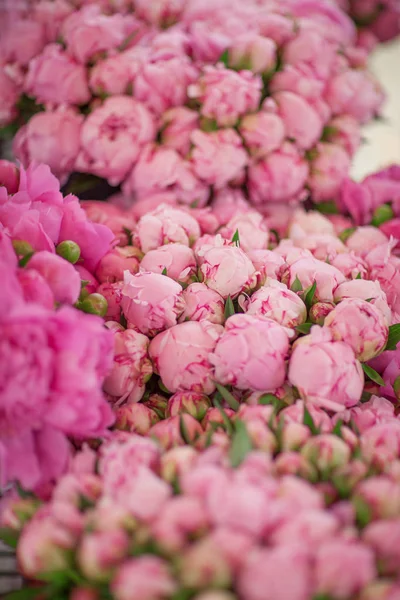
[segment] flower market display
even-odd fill
[[[368,70],[368,57],[376,43],[393,38],[400,29],[400,2],[305,0],[156,0],[42,0],[7,3],[0,16],[0,123],[2,136],[12,138],[16,162],[0,161],[0,539],[14,549],[24,586],[7,597],[15,600],[400,600],[400,165],[392,165],[355,182],[349,175],[351,160],[362,139],[362,125],[379,115],[385,94]],[[109,201],[81,200],[74,193],[101,182],[108,184]]]

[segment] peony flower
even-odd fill
[[[350,168],[350,158],[344,149],[340,146],[333,144],[323,143],[317,146],[317,157],[311,161],[310,170],[310,174],[308,182],[310,187],[313,200],[317,203],[330,200],[338,194],[342,183],[349,172]]]
[[[210,356],[210,360],[215,369],[215,377],[218,382],[224,385],[232,385],[239,389],[261,391],[272,391],[284,384],[286,369],[285,362],[289,348],[289,339],[287,331],[274,321],[265,317],[237,314],[229,318],[225,326],[225,331],[217,343],[214,352]]]
[[[253,265],[245,253],[241,248],[231,245],[207,248],[199,251],[201,258],[200,274],[203,282],[211,289],[217,292],[225,299],[229,296],[236,297],[241,292],[248,288],[255,287],[255,270]]]
[[[128,270],[131,274],[135,274],[139,271],[140,257],[141,253],[137,248],[130,246],[123,247],[117,247],[103,256],[96,268],[96,276],[99,282],[116,282],[124,280],[124,272]]]
[[[202,283],[195,282],[189,285],[183,292],[183,297],[185,305],[184,309],[179,319],[179,322],[192,321],[201,321],[205,320],[215,324],[222,324],[225,318],[224,313],[225,304],[224,300],[220,294]]]
[[[277,113],[281,118],[284,124],[286,137],[292,140],[300,149],[307,150],[314,146],[321,137],[324,123],[318,114],[307,101],[300,96],[290,92],[283,92],[276,93],[273,97],[277,105]]]
[[[266,317],[275,321],[284,327],[293,329],[297,326],[305,322],[307,317],[307,310],[305,304],[297,294],[288,289],[286,285],[272,279],[267,281],[264,286],[255,292],[246,304],[246,314],[250,315]]]
[[[334,115],[347,114],[354,117],[361,123],[365,123],[378,115],[384,99],[384,95],[379,85],[373,77],[368,72],[360,70],[345,70],[335,75],[328,83],[326,91],[325,98],[331,108]]]
[[[194,130],[198,129],[199,123],[198,113],[183,106],[179,106],[170,109],[165,112],[162,117],[163,125],[162,134],[162,141],[163,145],[173,149],[180,153],[182,156],[186,156],[190,151],[191,139],[191,135]]]
[[[311,331],[311,335],[301,338],[295,343],[289,364],[288,378],[290,383],[296,386],[302,399],[308,402],[332,411],[340,411],[344,407],[355,406],[360,399],[363,390],[364,378],[360,363],[356,359],[350,346],[343,342],[333,341],[330,330],[314,326]]]
[[[75,304],[79,297],[81,290],[81,280],[79,275],[72,264],[55,254],[45,251],[35,253],[29,261],[28,266],[29,270],[33,269],[43,277],[54,295],[54,301],[61,303]]]
[[[266,156],[271,152],[278,150],[281,146],[285,137],[285,126],[283,121],[277,114],[260,111],[245,116],[240,120],[239,130],[251,155],[257,158],[262,158]]]
[[[247,69],[254,73],[271,73],[275,68],[277,60],[277,45],[273,40],[266,36],[259,35],[254,32],[249,32],[235,37],[229,48],[229,66],[238,69]]]
[[[340,284],[345,281],[345,278],[339,270],[328,264],[314,258],[300,257],[288,266],[282,277],[282,281],[291,287],[297,279],[300,283],[304,291],[312,286],[315,281],[316,287],[314,299],[325,302],[329,301],[332,302],[335,291]]]
[[[157,335],[150,344],[149,353],[156,370],[160,376],[165,387],[172,393],[185,390],[211,394],[215,389],[212,373],[212,366],[209,360],[209,355],[214,349],[223,329],[222,327],[205,321],[191,322],[182,323]]]
[[[245,213],[240,213],[232,217],[226,225],[218,232],[226,239],[231,240],[237,231],[239,235],[240,243],[240,247],[246,252],[253,250],[267,248],[269,237],[269,231],[265,221],[262,215],[256,211],[249,211]]]
[[[148,252],[143,258],[140,264],[140,269],[144,271],[162,274],[166,271],[167,276],[179,282],[188,282],[196,269],[196,262],[193,250],[184,244],[176,243],[170,243]]]
[[[184,210],[168,206],[165,204],[160,204],[156,209],[143,215],[138,222],[134,235],[134,242],[145,253],[158,248],[164,244],[174,242],[178,242],[190,246],[200,237],[200,228],[198,223],[194,217]]]

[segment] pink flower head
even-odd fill
[[[234,129],[227,128],[215,132],[207,133],[196,129],[191,136],[191,140],[193,144],[192,159],[194,171],[198,177],[210,185],[214,185],[218,189],[223,187],[229,183],[242,179],[244,172],[244,168],[247,164],[248,160],[247,154],[243,147],[241,139]]]
[[[267,281],[266,284],[254,293],[246,305],[246,315],[263,316],[273,320],[283,326],[292,329],[306,321],[307,315],[307,310],[305,304],[296,293],[288,289],[286,285],[272,279]]]
[[[258,206],[268,202],[288,202],[292,200],[297,199],[303,188],[307,179],[309,170],[307,163],[298,152],[293,144],[285,143],[280,149],[270,154],[265,158],[250,165],[248,174],[249,178],[249,192],[251,201]]]
[[[115,282],[122,281],[124,277],[124,271],[128,271],[133,274],[138,272],[140,259],[141,254],[139,250],[131,246],[126,246],[124,247],[117,247],[103,256],[96,268],[96,276],[99,282]]]
[[[302,209],[298,209],[293,212],[289,227],[289,239],[295,239],[304,235],[304,236],[315,234],[332,236],[335,232],[335,229],[327,217],[316,211],[312,211],[306,212]]]
[[[162,600],[173,595],[176,590],[176,585],[168,569],[167,562],[158,557],[143,555],[124,562],[117,572],[111,584],[111,588],[116,600],[130,600],[133,594],[142,600]]]
[[[118,48],[135,28],[135,21],[129,16],[125,16],[120,14],[108,15],[102,14],[100,6],[92,5],[87,6],[82,9],[71,14],[64,22],[62,27],[61,34],[66,44],[68,52],[77,59],[80,63],[86,63],[98,53]]]
[[[29,69],[25,83],[25,89],[28,94],[34,97],[39,103],[52,104],[66,104],[85,105],[90,99],[90,95],[87,78],[86,69],[72,58],[63,50],[59,44],[50,44],[45,47],[44,51],[30,62]]]
[[[261,214],[256,211],[249,211],[235,215],[230,220],[219,232],[225,239],[231,240],[237,231],[239,235],[240,243],[240,247],[246,252],[253,250],[267,248],[269,237],[269,231],[264,218]]]
[[[131,329],[119,332],[117,330],[114,334],[114,339],[115,347],[113,368],[106,378],[104,384],[104,391],[114,397],[127,399],[128,403],[133,402],[138,402],[143,396],[145,389],[145,385],[152,373],[152,366],[148,357],[149,338]]]
[[[267,36],[259,35],[254,32],[249,32],[235,37],[229,48],[229,65],[237,69],[247,69],[254,73],[271,73],[275,68],[277,60],[277,46],[275,42]]]
[[[394,414],[394,406],[392,402],[382,397],[372,396],[370,400],[360,405],[336,415],[337,418],[341,418],[345,422],[351,419],[356,426],[359,432],[362,434],[376,425],[393,422],[395,417]]]
[[[201,105],[200,112],[203,117],[214,120],[220,127],[230,127],[235,125],[240,117],[250,112],[255,112],[260,104],[262,83],[260,77],[255,75],[250,71],[242,71],[238,72],[226,68],[222,65],[214,66],[205,66],[202,75],[197,83],[189,87],[189,96],[198,100]]]
[[[357,255],[356,253],[352,252],[343,252],[336,255],[330,257],[330,264],[336,268],[341,271],[346,278],[355,280],[360,274],[362,278],[367,276],[367,266],[364,260]]]
[[[61,107],[53,111],[40,112],[32,116],[28,123],[19,130],[13,141],[13,152],[26,167],[33,162],[47,164],[55,175],[62,179],[69,175],[74,169],[75,162],[80,149],[80,139],[83,117],[70,108]]]
[[[212,366],[209,360],[210,354],[214,349],[223,329],[222,327],[205,321],[199,322],[185,322],[157,335],[151,342],[149,352],[156,369],[167,389],[173,393],[186,390],[200,392],[207,394],[212,393],[215,389],[212,372]]]
[[[92,580],[100,582],[108,579],[111,575],[115,567],[124,559],[128,552],[129,543],[129,539],[126,533],[122,530],[114,530],[85,533],[78,549],[77,558],[78,565],[84,576]]]
[[[277,114],[260,111],[245,116],[240,123],[239,130],[250,153],[256,158],[261,158],[274,151],[279,149],[283,142],[285,137],[285,126],[283,121]]]
[[[173,242],[178,242],[190,246],[200,237],[200,228],[196,219],[183,209],[176,208],[161,204],[158,208],[142,216],[137,225],[134,237],[137,246],[141,248],[144,253],[156,249],[165,244]]]
[[[57,255],[47,251],[41,251],[33,255],[28,264],[28,270],[32,269],[39,273],[45,280],[53,293],[56,302],[73,304],[77,301],[81,291],[81,279],[73,265]]]
[[[366,123],[374,117],[378,115],[384,99],[384,95],[378,83],[368,72],[361,70],[344,70],[333,77],[328,83],[325,95],[325,98],[331,108],[334,115],[347,114],[354,117],[361,123]]]
[[[107,94],[110,95],[121,95],[126,94],[135,77],[141,65],[147,58],[148,53],[146,48],[137,46],[124,52],[109,56],[103,60],[98,61],[91,70],[89,80],[90,89],[97,95]]]
[[[367,361],[378,355],[384,348],[387,342],[388,332],[388,326],[384,314],[376,307],[362,299],[354,298],[349,298],[340,302],[334,310],[329,313],[324,322],[324,326],[330,329],[335,340],[339,340],[347,343],[353,350],[357,359],[363,362]]]
[[[254,287],[256,283],[255,268],[243,250],[233,245],[226,245],[219,247],[213,247],[199,251],[201,258],[201,264],[200,271],[203,282],[211,289],[218,292],[223,298],[227,298],[228,296],[235,297],[243,290]]]
[[[48,309],[54,308],[55,300],[53,292],[45,278],[36,270],[32,269],[19,269],[16,274],[22,290],[23,297],[26,302],[39,304]],[[16,303],[16,298],[11,297],[10,300],[14,306]],[[79,293],[81,285],[79,279]]]
[[[263,317],[237,314],[228,319],[223,333],[210,359],[215,368],[215,376],[218,382],[224,385],[228,384],[241,389],[248,389],[256,391],[272,391],[284,384],[286,369],[285,362],[289,348],[289,339],[287,331],[274,321]]]
[[[311,161],[309,183],[313,199],[316,203],[330,200],[336,196],[340,190],[341,185],[348,174],[350,169],[350,157],[341,146],[334,144],[329,144],[324,142],[317,145],[317,157]]]
[[[183,297],[185,304],[184,310],[179,319],[180,322],[189,321],[201,321],[205,320],[215,324],[222,324],[224,320],[224,310],[225,304],[224,300],[220,294],[202,283],[195,282],[189,285],[183,292]]]
[[[140,269],[144,271],[162,274],[165,269],[167,276],[179,282],[188,282],[196,269],[196,262],[193,250],[184,244],[176,243],[170,243],[148,252],[143,258],[140,265]]]
[[[15,17],[3,30],[0,46],[0,53],[2,57],[2,62],[9,63],[18,63],[22,66],[27,66],[32,59],[41,52],[46,43],[45,31],[43,25],[35,19],[20,19]],[[19,43],[24,38],[24,44]]]
[[[19,183],[19,170],[15,164],[7,160],[0,160],[0,186],[4,186],[8,194],[14,194],[17,192]]]
[[[343,342],[333,341],[330,330],[314,326],[311,331],[311,335],[302,338],[295,343],[289,364],[288,378],[290,383],[298,388],[301,398],[306,401],[333,411],[339,411],[346,407],[354,406],[360,399],[364,383],[364,378],[360,363],[355,358],[352,348]]]
[[[351,250],[355,252],[364,258],[372,250],[376,249],[377,246],[382,246],[387,243],[388,240],[384,233],[375,227],[371,226],[362,226],[364,227],[359,227],[350,235],[346,241],[346,246]]]
[[[142,272],[135,275],[125,272],[124,277],[124,285],[122,292],[121,307],[130,327],[139,330],[142,334],[153,336],[162,330],[176,325],[178,319],[184,308],[184,303],[182,295],[182,287],[172,279],[161,274]]]
[[[367,300],[383,314],[388,325],[390,325],[392,320],[391,310],[388,304],[385,292],[382,289],[378,281],[374,281],[359,279],[354,279],[351,281],[346,281],[340,284],[336,289],[334,293],[334,301],[339,302],[347,298],[358,298],[363,300]]]
[[[224,225],[237,214],[247,212],[251,207],[241,189],[227,187],[215,192],[212,204],[212,209],[213,213],[217,218],[220,225]]]
[[[277,112],[283,121],[287,138],[293,139],[296,145],[300,148],[306,150],[311,148],[321,138],[324,123],[321,118],[312,106],[303,98],[299,95],[289,92],[279,92],[273,96],[277,106]]]
[[[363,539],[370,547],[372,547],[378,556],[379,563],[381,568],[383,567],[384,571],[390,574],[398,572],[398,566],[400,562],[399,544],[400,534],[400,519],[392,519],[390,520],[382,520],[370,523],[364,531]]]
[[[161,115],[169,108],[185,104],[187,97],[187,92],[188,86],[197,78],[197,69],[187,56],[177,56],[158,60],[151,60],[143,64],[135,78],[134,83],[134,95],[136,99],[144,103],[151,111],[157,115]]]
[[[332,119],[327,126],[327,140],[328,142],[341,145],[346,152],[351,157],[355,154],[361,143],[361,130],[358,121],[353,117],[347,114],[340,115]]]
[[[295,280],[298,278],[304,291],[316,282],[315,300],[324,301],[333,301],[333,296],[335,291],[339,284],[345,281],[345,278],[339,270],[325,262],[316,259],[312,257],[301,257],[291,263],[283,275],[282,280],[290,287],[293,285]]]
[[[198,128],[198,124],[199,120],[198,113],[183,106],[179,106],[170,109],[163,114],[162,144],[179,152],[182,156],[186,156],[189,152],[191,143],[190,139],[193,131]]]
[[[86,119],[82,127],[81,138],[82,153],[77,160],[77,170],[88,171],[108,179],[111,184],[115,185],[121,182],[132,168],[145,144],[153,140],[155,135],[155,128],[152,116],[143,104],[128,96],[113,96],[106,99],[103,105],[93,110]]]
[[[135,12],[139,18],[143,19],[149,23],[161,27],[165,27],[170,26],[181,17],[183,11],[185,6],[185,0],[156,0],[150,4],[145,0],[134,0],[133,5],[134,3]]]

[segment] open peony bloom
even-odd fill
[[[295,343],[289,364],[288,378],[291,384],[297,387],[302,398],[306,401],[332,411],[339,411],[346,407],[355,406],[360,399],[363,390],[364,378],[360,363],[356,359],[352,348],[346,343],[339,341],[334,341],[330,329],[313,326],[310,335],[300,339]]]

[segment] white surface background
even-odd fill
[[[375,50],[370,61],[370,69],[381,83],[387,95],[387,99],[383,109],[384,120],[367,125],[363,130],[363,134],[367,141],[359,150],[354,159],[352,174],[357,180],[372,172],[395,162],[400,163],[400,39]]]

